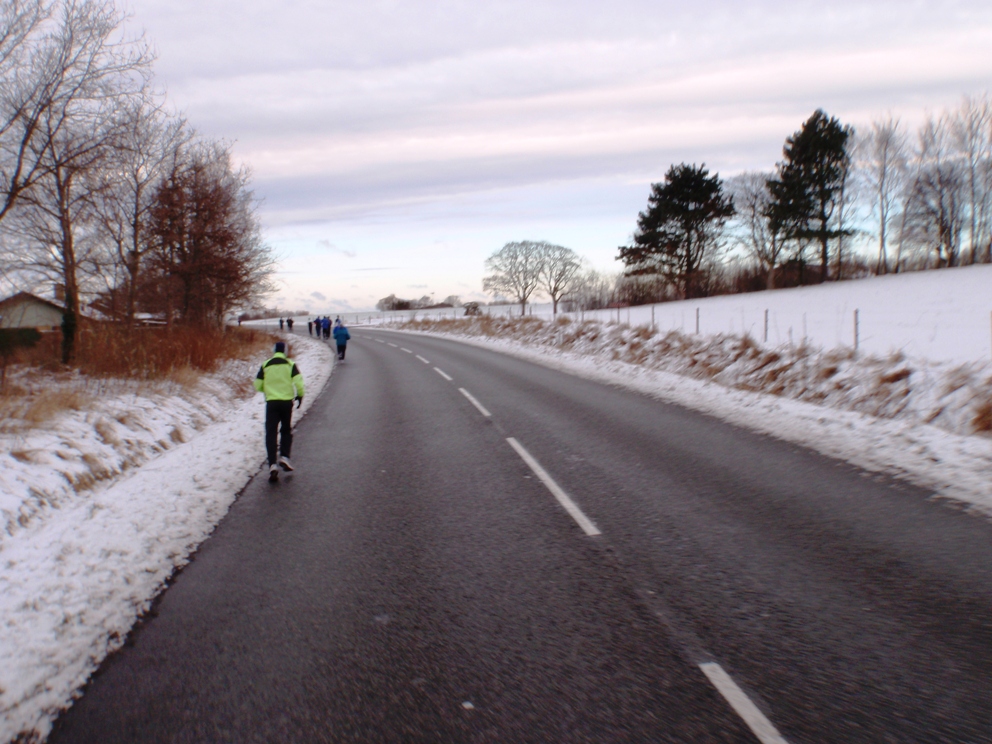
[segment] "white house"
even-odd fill
[[[22,292],[0,301],[0,328],[35,328],[40,331],[60,330],[64,311],[63,307],[51,301],[43,299],[26,292]]]

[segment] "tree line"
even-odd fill
[[[544,291],[556,308],[562,299],[575,308],[590,309],[802,285],[888,273],[992,262],[992,99],[965,97],[958,109],[929,114],[914,133],[892,116],[877,119],[860,131],[818,109],[784,143],[781,160],[771,172],[743,172],[724,181],[704,165],[682,163],[670,166],[661,182],[652,184],[646,209],[639,213],[630,244],[618,248],[617,258],[625,268],[618,276],[582,270],[582,260],[569,249],[531,241],[509,243],[487,259],[484,290],[524,305],[535,291]]]
[[[380,299],[376,304],[376,309],[382,312],[414,310],[437,308],[449,308],[462,306],[461,298],[456,295],[450,295],[440,302],[435,302],[432,296],[425,295],[417,299],[407,299],[401,298],[394,294]]]
[[[138,313],[153,313],[169,324],[218,326],[233,309],[269,292],[274,263],[270,249],[263,243],[248,171],[233,164],[229,145],[199,136],[182,116],[168,110],[163,93],[153,87],[153,56],[144,38],[127,36],[125,16],[111,0],[1,0],[0,5],[0,272],[7,288],[57,287],[65,306],[62,354],[65,363],[71,362],[84,303],[131,328]]]
[[[977,99],[965,98],[958,109],[928,115],[914,134],[893,117],[877,119],[861,132],[818,109],[783,145],[783,158],[772,172],[746,172],[724,181],[701,165],[673,164],[662,182],[653,184],[647,209],[639,214],[631,244],[617,249],[627,282],[645,277],[659,299],[674,299],[823,282],[876,274],[992,262],[992,101],[987,95]]]

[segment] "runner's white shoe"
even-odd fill
[[[279,458],[278,464],[283,470],[288,471],[293,471],[294,469],[290,462],[288,457],[283,456]]]

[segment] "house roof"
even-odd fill
[[[61,312],[65,312],[65,308],[57,303],[37,296],[27,292],[20,292],[0,301],[0,308],[12,304],[28,300],[34,301],[48,306]]]

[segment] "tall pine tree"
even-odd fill
[[[829,278],[829,241],[850,232],[831,228],[831,222],[849,166],[847,144],[853,133],[849,126],[842,126],[839,121],[819,109],[803,125],[801,130],[787,138],[783,151],[784,160],[778,164],[776,177],[768,180],[771,201],[767,215],[773,228],[778,228],[786,238],[795,241],[799,246],[797,252],[802,272],[803,250],[810,241],[819,243],[821,256],[821,282]]]

